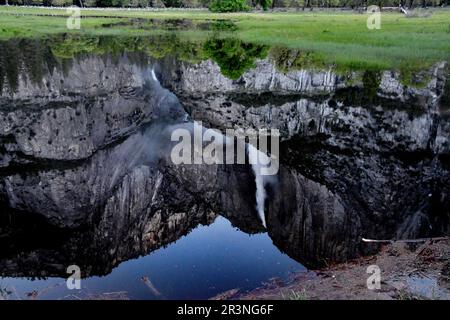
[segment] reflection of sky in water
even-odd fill
[[[287,277],[291,271],[296,271],[304,269],[301,265],[280,252],[273,244],[267,234],[248,235],[232,227],[228,220],[219,216],[214,223],[209,226],[199,226],[190,233],[167,247],[156,251],[147,256],[122,263],[107,276],[103,277],[94,277],[82,280],[82,290],[66,290],[65,279],[57,278],[30,281],[25,279],[0,278],[0,287],[15,288],[19,296],[24,297],[28,292],[45,290],[40,298],[59,298],[73,294],[85,299],[89,294],[106,293],[124,291],[128,292],[128,297],[136,299],[153,299],[158,298],[141,279],[144,275],[149,278],[156,290],[161,293],[161,298],[174,299],[201,299],[213,296],[221,292],[235,288],[240,288],[244,290],[254,288],[272,277]],[[14,292],[11,297],[15,297]]]

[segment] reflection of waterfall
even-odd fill
[[[173,148],[171,154],[171,162],[177,164],[183,163],[196,164],[224,164],[239,163],[239,154],[241,149],[243,153],[245,148],[237,147],[238,155],[234,154],[234,138],[224,135],[219,131],[208,129],[202,126],[201,122],[193,122],[174,125],[169,127],[169,131],[173,132],[178,129],[187,131],[184,134],[178,133],[170,138],[172,142],[177,142],[176,148]],[[266,196],[265,185],[274,178],[270,176],[266,176],[268,167],[272,163],[271,158],[259,150],[250,143],[245,143],[249,162],[252,168],[255,177],[256,191],[256,209],[262,224],[266,227],[264,207]],[[181,143],[179,139],[184,136],[187,137],[188,144],[183,146],[183,141],[187,138],[182,138]],[[192,141],[194,146],[193,152],[195,153],[191,154],[191,145]],[[230,145],[233,150],[229,155]],[[226,147],[225,156],[223,153],[225,146]],[[191,140],[193,133],[193,141]]]
[[[247,144],[248,148],[248,153],[249,161],[252,166],[253,171],[255,176],[256,192],[256,208],[259,216],[264,227],[266,227],[264,207],[266,197],[264,176],[261,173],[262,164],[270,161],[268,157],[264,153],[260,151],[251,144]]]
[[[151,75],[153,80],[159,83],[159,82],[155,74],[154,69],[151,70]]]
[[[174,130],[181,129],[187,130],[194,135],[193,141],[194,145],[193,163],[197,164],[210,163],[208,164],[218,163],[230,163],[220,158],[224,156],[221,151],[218,155],[217,150],[223,150],[224,145],[234,145],[234,140],[227,136],[216,130],[203,127],[201,122],[191,122],[187,113],[182,110],[183,117],[182,121],[176,124],[168,125],[164,129],[160,128],[161,132],[155,134],[159,136],[167,134],[171,135]],[[271,179],[262,174],[262,169],[266,167],[271,163],[271,159],[265,153],[260,151],[250,143],[244,143],[247,147],[247,151],[249,162],[252,167],[253,172],[255,176],[256,192],[256,209],[262,224],[266,227],[264,207],[266,198],[265,185],[268,181],[265,179]],[[211,145],[215,145],[214,151],[214,156],[204,154],[203,147],[205,142],[210,142]],[[161,86],[153,68],[150,72],[152,80],[158,84],[158,88]],[[235,159],[233,154],[231,161],[233,162]],[[206,132],[207,139],[203,141]],[[209,158],[205,162],[205,155]],[[174,98],[179,106],[178,99]],[[170,143],[165,146],[174,146]],[[226,153],[225,158],[230,157]],[[170,140],[173,142],[179,140]]]

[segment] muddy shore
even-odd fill
[[[279,279],[272,279],[261,287],[247,293],[240,293],[238,289],[228,291],[217,296],[212,299],[240,299],[249,300],[272,299],[303,300],[344,300],[348,299],[371,300],[402,300],[421,299],[444,300],[450,299],[450,239],[439,241],[430,241],[418,244],[396,243],[384,245],[378,254],[360,258],[344,263],[331,265],[321,270],[310,271],[296,274],[288,281],[284,282]],[[368,266],[378,266],[380,271],[380,284],[379,289],[368,289],[368,279],[374,274],[368,273]],[[369,281],[374,285],[374,281]]]

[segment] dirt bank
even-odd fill
[[[241,294],[235,289],[215,297],[214,299],[282,299],[309,300],[322,299],[381,299],[388,300],[397,299],[401,300],[410,299],[450,299],[450,239],[440,241],[430,241],[420,244],[395,243],[384,246],[378,255],[360,258],[349,262],[330,266],[322,270],[296,274],[289,282],[285,283],[278,279],[273,279],[265,285],[250,292]],[[368,289],[367,280],[371,275],[366,268],[374,264],[380,268],[380,289]]]

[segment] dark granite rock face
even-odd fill
[[[75,59],[64,72],[56,69],[43,75],[41,84],[34,84],[21,78],[12,94],[4,88],[0,102],[0,200],[4,209],[0,215],[34,213],[56,227],[72,229],[71,234],[47,251],[34,247],[9,251],[0,258],[2,274],[28,275],[25,265],[40,264],[39,270],[47,270],[47,274],[61,274],[68,262],[84,257],[88,274],[105,274],[120,262],[149,252],[178,239],[200,223],[208,224],[219,214],[228,218],[235,226],[250,234],[265,230],[256,212],[255,179],[250,165],[173,165],[170,161],[170,128],[188,123],[191,118],[213,128],[276,128],[282,135],[280,174],[266,187],[265,213],[268,233],[279,248],[308,266],[317,266],[328,260],[343,260],[374,249],[361,244],[360,237],[404,238],[448,234],[450,230],[449,124],[447,110],[440,104],[444,93],[446,65],[442,63],[431,70],[429,83],[422,89],[403,86],[395,73],[381,72],[375,90],[366,90],[367,76],[352,73],[353,81],[329,71],[301,71],[279,72],[268,59],[259,61],[256,67],[234,81],[223,76],[215,63],[207,61],[194,65],[165,60],[145,66],[133,63],[125,56],[115,61],[90,55]],[[165,90],[152,75],[153,66],[157,73]]]
[[[116,60],[91,56],[73,62],[68,70],[55,69],[43,75],[42,83],[34,84],[20,76],[17,88],[11,93],[5,92],[0,99],[0,137],[4,151],[0,150],[0,167],[6,167],[10,162],[27,163],[37,159],[75,160],[88,158],[98,150],[134,132],[141,126],[154,120],[166,117],[174,117],[185,114],[176,97],[161,89],[151,78],[151,69],[133,64],[126,56]],[[164,108],[159,107],[164,103]]]
[[[177,95],[193,118],[215,128],[279,128],[283,140],[280,158],[282,166],[277,185],[273,187],[266,208],[269,233],[277,244],[291,255],[310,265],[320,264],[324,259],[341,260],[354,256],[356,252],[368,252],[374,249],[360,242],[361,237],[394,239],[446,235],[450,230],[449,192],[450,188],[449,155],[448,106],[444,106],[448,68],[446,63],[439,63],[426,73],[428,82],[420,88],[403,85],[397,72],[385,72],[379,73],[377,81],[369,81],[370,74],[352,74],[346,79],[328,72],[294,71],[280,74],[266,61],[262,61],[253,69],[234,82],[220,75],[214,63],[207,62],[194,66],[182,65],[176,75],[167,73],[165,82]]]

